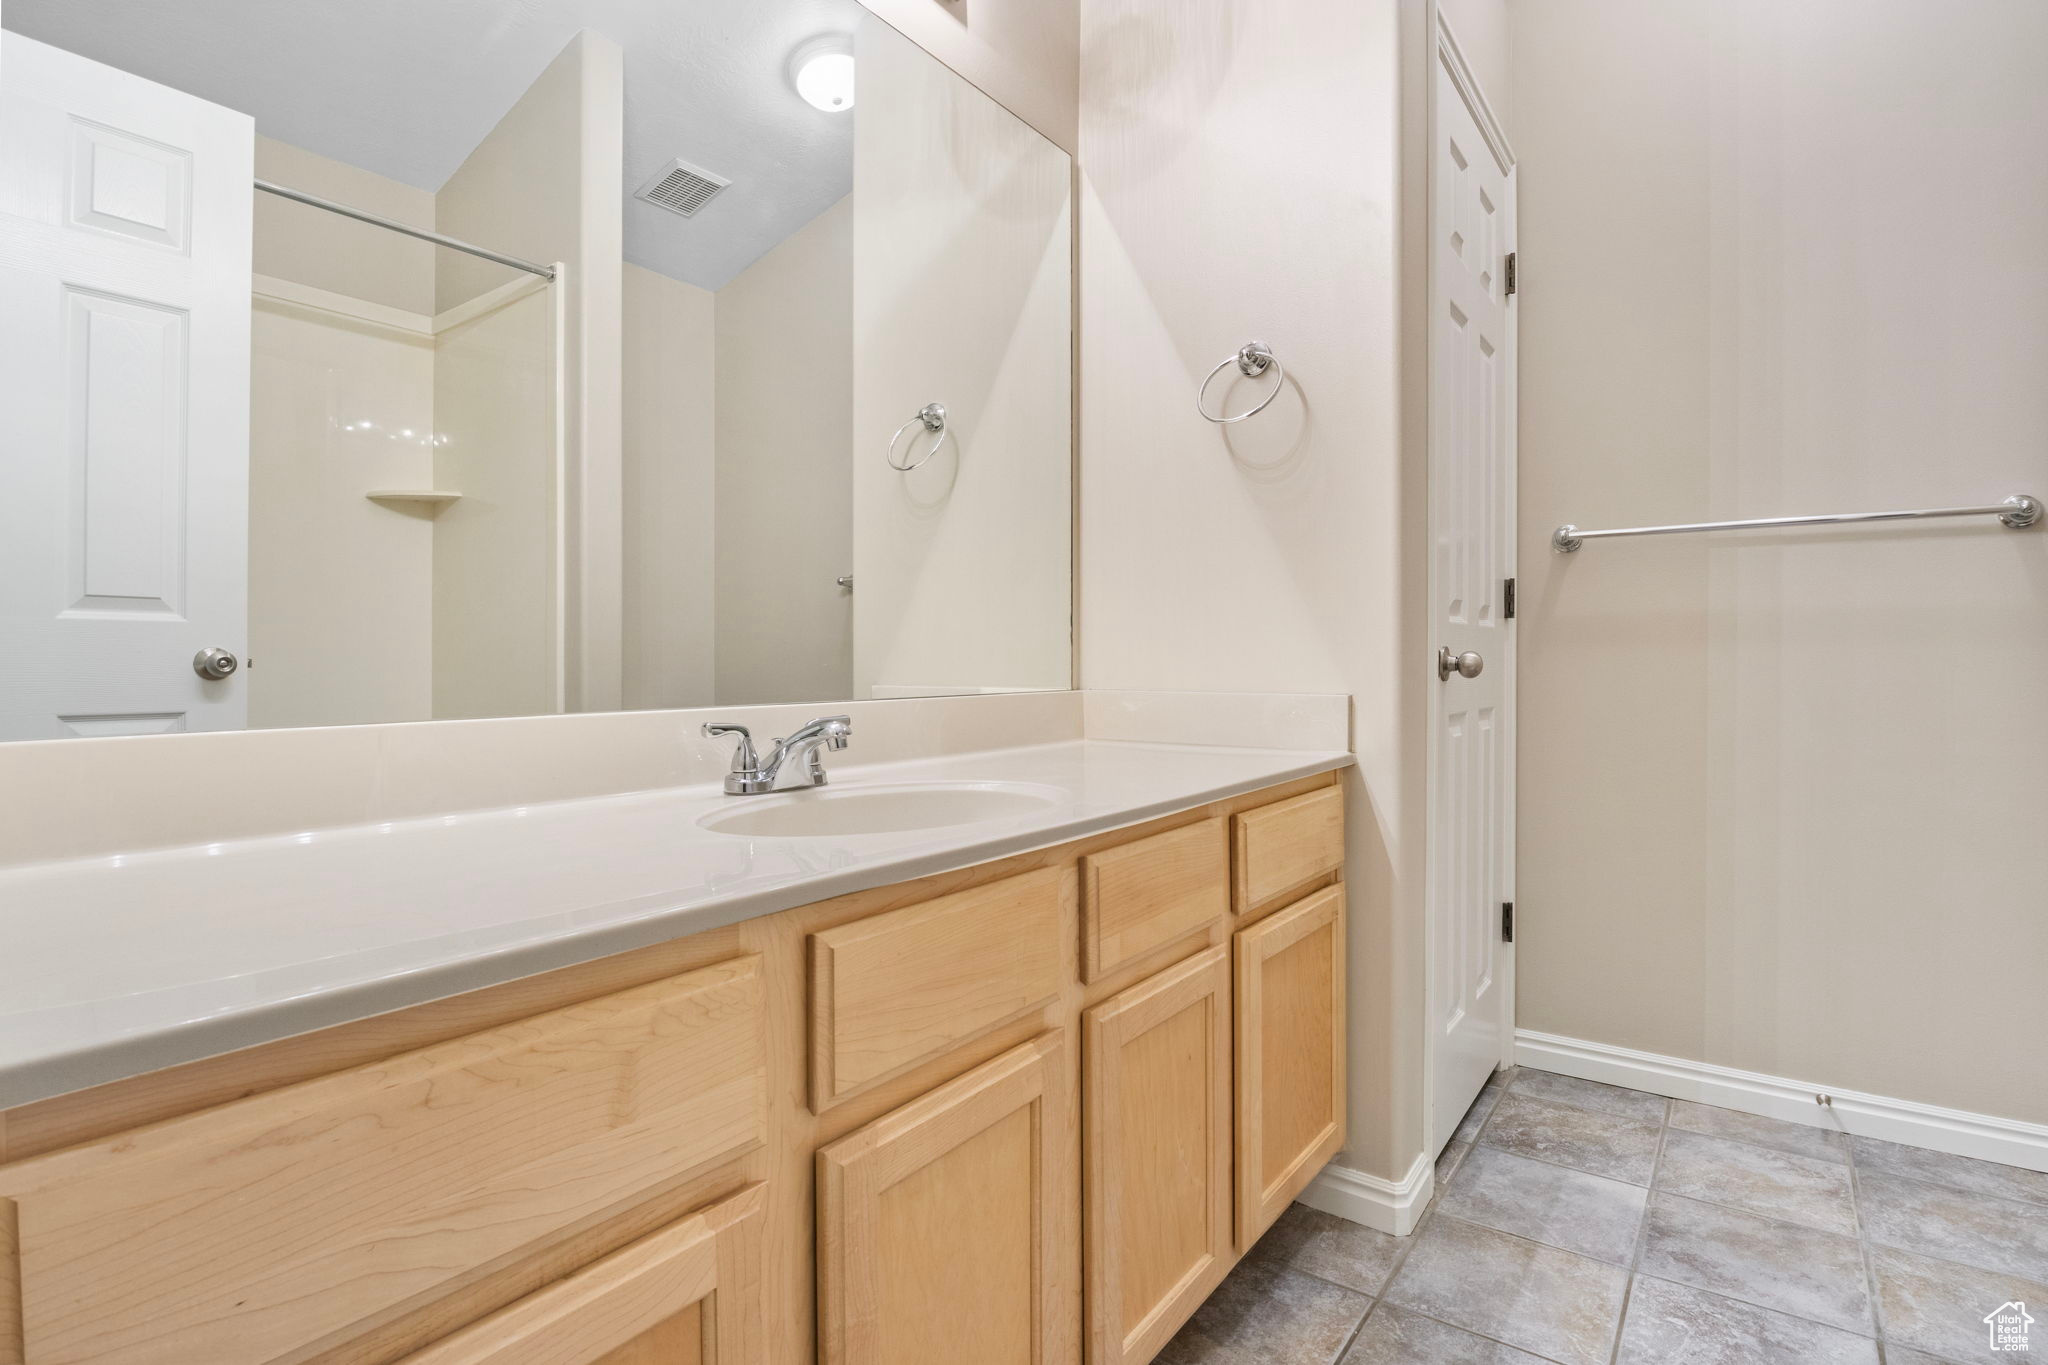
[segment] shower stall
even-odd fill
[[[465,207],[461,173],[438,192],[423,191],[261,136],[256,145],[250,457],[250,726],[342,724],[557,712],[565,709],[566,469],[563,264],[536,262],[434,230]]]

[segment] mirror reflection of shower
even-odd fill
[[[253,249],[255,262],[250,449],[250,726],[261,727],[544,713],[565,709],[561,497],[567,451],[557,415],[562,379],[559,347],[566,265],[525,259],[442,229],[460,223],[481,238],[513,208],[496,178],[458,172],[435,194],[417,190],[258,135]]]

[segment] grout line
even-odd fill
[[[1448,1220],[1487,1234],[1521,1242],[1545,1251],[1558,1253],[1602,1267],[1626,1271],[1629,1267],[1612,1261],[1607,1261],[1570,1248],[1557,1246],[1527,1235],[1494,1227],[1451,1213],[1443,1213],[1442,1217]]]
[[[1852,1202],[1858,1229],[1857,1238],[1860,1245],[1871,1251],[1878,1249],[1896,1250],[1916,1257],[1969,1270],[1981,1274],[2028,1278],[2024,1273],[1959,1259],[1954,1253],[1946,1252],[1930,1245],[1908,1245],[1880,1240],[1863,1229],[1861,1222],[1861,1167],[1851,1166]],[[2013,1205],[2023,1208],[2033,1207],[2031,1202],[1957,1188],[1890,1172],[1878,1172],[1886,1178],[1946,1194]]]
[[[1646,1244],[1666,1141],[1671,1130],[1670,1121],[1674,1103],[1666,1097],[1663,1123],[1659,1131],[1657,1151],[1653,1161],[1651,1177],[1627,1272],[1622,1300],[1614,1327],[1614,1339],[1609,1358],[1610,1365],[1615,1365],[1619,1361],[1626,1323]]]
[[[1838,1149],[1842,1155],[1838,1162],[1807,1152],[1797,1151],[1722,1133],[1708,1132],[1673,1124],[1674,1130],[1694,1136],[1732,1143],[1785,1156],[1799,1157],[1825,1165],[1847,1165],[1849,1145],[1845,1140],[1842,1148]],[[1812,1129],[1806,1131],[1833,1132],[1837,1130]],[[1744,1111],[1727,1110],[1724,1112],[1739,1113]],[[1711,1108],[1721,1108],[1718,1106],[1701,1106]]]
[[[1358,1337],[1381,1301],[1377,1296],[1369,1301],[1366,1311],[1352,1328],[1336,1351],[1330,1358],[1328,1365],[1341,1365],[1345,1358],[1351,1351]]]
[[[1545,1357],[1529,1349],[1436,1316],[1408,1305],[1398,1305],[1402,1312],[1434,1322],[1470,1336],[1497,1344],[1535,1359],[1556,1365],[1553,1357]]]
[[[1662,1279],[1688,1289],[1762,1309],[1771,1313],[1869,1339],[1875,1339],[1872,1332],[1815,1317],[1767,1302],[1727,1287],[1706,1288],[1669,1275],[1645,1276],[1644,1278]],[[1684,1203],[1696,1203],[1706,1207],[1719,1209],[1801,1232],[1855,1241],[1839,1233],[1829,1233],[1784,1219],[1674,1193],[1662,1192],[1664,1197]]]
[[[1647,1191],[1651,1188],[1648,1184],[1631,1181],[1570,1165],[1548,1158],[1536,1156],[1509,1148],[1489,1145],[1487,1149],[1504,1155],[1605,1181],[1637,1190]],[[1461,1159],[1459,1167],[1466,1163]],[[1480,1144],[1474,1143],[1475,1148]]]
[[[1705,1195],[1666,1190],[1652,1189],[1652,1193],[1731,1212],[1803,1231],[1860,1243],[1860,1235],[1855,1232],[1844,1233],[1835,1228],[1821,1227],[1775,1211],[1769,1211],[1752,1206],[1728,1203],[1720,1199]],[[1854,1198],[1852,1189],[1851,1202]]]
[[[1647,1191],[1652,1187],[1648,1184],[1631,1181],[1589,1170],[1545,1157],[1537,1156],[1509,1148],[1488,1145],[1488,1149],[1511,1157],[1602,1180],[1635,1189]],[[1458,1163],[1459,1170],[1471,1158],[1471,1150]],[[1471,1145],[1475,1151],[1482,1143],[1476,1138]]]
[[[1645,1116],[1623,1113],[1609,1109],[1599,1109],[1543,1095],[1518,1091],[1513,1093],[1526,1102],[1575,1113],[1588,1114],[1622,1123],[1647,1124],[1656,1123],[1661,1127],[1668,1121],[1663,1119],[1653,1120]],[[1647,1092],[1629,1092],[1663,1100],[1667,1115],[1672,1102],[1662,1097],[1649,1096]]]
[[[1851,1142],[1848,1146],[1848,1168],[1851,1190],[1851,1206],[1860,1261],[1864,1268],[1866,1292],[1869,1298],[1870,1320],[1878,1346],[1881,1365],[1886,1355],[1884,1344],[1886,1336],[1878,1283],[1872,1253],[1872,1245],[1863,1226],[1861,1215],[1860,1175]]]

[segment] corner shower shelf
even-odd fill
[[[436,511],[460,499],[463,494],[453,491],[419,490],[372,490],[365,495],[369,500],[383,504],[408,504],[420,506]]]

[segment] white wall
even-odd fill
[[[751,266],[718,293],[716,308],[716,697],[719,703],[841,700],[851,696],[851,599],[833,581],[853,570],[851,484],[853,203],[843,199]]]
[[[291,305],[258,295],[252,320],[248,724],[256,728],[417,720],[431,715],[433,526],[415,512],[369,502],[371,489],[422,487],[432,482],[433,358],[431,337],[417,330],[373,325],[330,311]],[[255,273],[422,315],[432,309],[433,248],[393,233],[267,195],[256,196],[253,244]],[[258,176],[424,226],[433,223],[432,195],[260,135],[255,141]]]
[[[1078,144],[1078,45],[1080,0],[861,0],[862,4],[1071,154]],[[873,87],[863,85],[863,101]]]
[[[1336,1],[1082,0],[1082,233],[1081,673],[1084,687],[1351,693],[1359,769],[1349,777],[1350,1148],[1340,1161],[1389,1179],[1403,1176],[1423,1147],[1420,1090],[1422,697],[1421,587],[1422,447],[1403,439],[1397,348],[1400,50],[1421,9]],[[1226,430],[1194,415],[1195,388],[1212,365],[1253,337],[1270,343],[1290,374],[1289,391],[1258,419]]]
[[[428,243],[274,195],[259,193],[254,197],[253,271],[415,313],[433,313],[435,306],[435,248]],[[430,231],[434,225],[434,194],[260,134],[256,139],[256,177],[364,209]]]
[[[1062,689],[1071,683],[1071,162],[1066,155],[880,21],[863,19],[856,44],[864,85],[856,133],[853,278],[853,485],[854,619],[853,696],[964,688]],[[949,408],[948,439],[929,463],[906,475],[886,464],[888,436],[933,400]],[[931,438],[917,427],[903,436],[897,460],[906,464],[930,447]]]
[[[716,294],[628,263],[624,269],[623,319],[624,475],[624,706],[635,709],[708,705],[714,700],[715,668]]]
[[[621,324],[623,55],[615,42],[586,29],[563,50],[437,194],[437,228],[445,233],[541,263],[566,262],[569,460],[569,709],[615,709],[622,700]],[[446,252],[437,280],[443,310],[506,279],[504,267]]]
[[[1527,1028],[2034,1122],[2048,1121],[2040,1004],[2048,941],[2048,535],[1977,523],[1593,543],[1571,558],[1547,550],[1552,528],[1994,501],[2016,491],[2048,494],[2047,257],[2048,7],[1999,1],[1548,0],[1514,8],[1515,142],[1521,158],[1522,652],[1520,1023]]]

